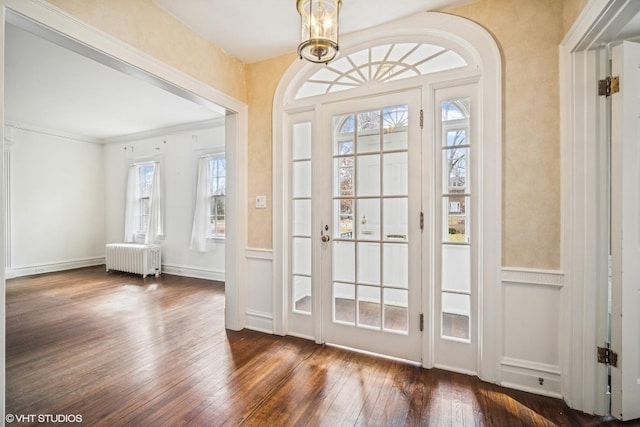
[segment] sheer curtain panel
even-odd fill
[[[201,252],[205,252],[212,249],[214,244],[213,240],[208,241],[207,237],[211,226],[210,223],[209,213],[211,210],[211,201],[209,192],[210,164],[211,157],[208,156],[199,158],[198,163],[198,171],[196,187],[196,200],[193,221],[190,249]]]

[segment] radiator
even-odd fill
[[[106,244],[106,271],[114,270],[131,273],[140,274],[145,278],[148,275],[154,274],[157,278],[161,273],[161,250],[159,245],[128,243],[119,243],[115,244]]]

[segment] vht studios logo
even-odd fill
[[[68,414],[6,414],[5,419],[6,423],[23,423],[27,422],[31,423],[35,422],[42,423],[81,423],[83,419],[82,415]]]

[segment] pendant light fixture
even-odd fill
[[[298,47],[298,52],[300,59],[304,58],[311,62],[320,63],[327,63],[334,59],[338,54],[339,49],[338,38],[339,10],[342,2],[341,0],[297,0],[297,10],[301,17],[301,42]]]

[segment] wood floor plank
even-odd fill
[[[224,329],[224,284],[217,282],[166,275],[147,279],[123,273],[106,273],[101,266],[8,280],[6,288],[6,412],[12,414],[80,414],[86,426],[212,426],[227,425],[266,426],[531,426],[562,425],[567,426],[624,425],[607,418],[593,417],[569,409],[561,400],[505,389],[470,376],[415,366],[290,337],[280,337],[252,331],[229,331]]]

